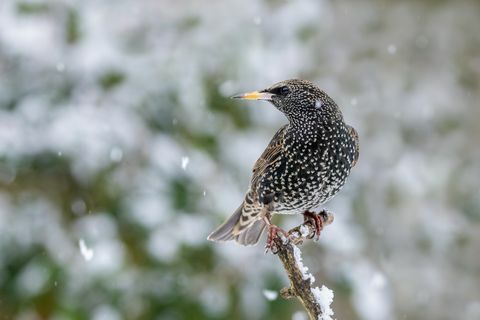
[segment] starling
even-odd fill
[[[243,245],[255,245],[267,225],[269,229],[268,249],[271,235],[283,230],[270,223],[271,214],[304,214],[305,218],[311,215],[319,233],[321,220],[314,214],[310,210],[330,200],[343,186],[351,170],[355,165],[359,156],[359,142],[358,135],[354,128],[345,123],[339,107],[328,95],[311,82],[297,79],[292,79],[277,83],[266,89],[238,95],[232,98],[252,100],[265,100],[270,102],[287,117],[289,123],[278,130],[265,150],[255,164],[249,188],[242,203],[232,216],[209,235],[208,239],[214,241],[223,241],[234,240]]]

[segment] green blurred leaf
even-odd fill
[[[185,245],[181,247],[178,257],[178,266],[181,267],[190,269],[196,273],[200,273],[205,272],[207,273],[212,271],[216,263],[213,247],[209,245],[191,246]],[[187,263],[184,262],[187,261]]]
[[[184,32],[193,29],[199,25],[201,21],[199,17],[197,16],[187,16],[180,21],[178,25],[179,30]]]
[[[188,176],[177,176],[170,181],[170,188],[169,192],[172,203],[172,207],[177,210],[185,212],[194,212],[197,207],[198,200],[200,199],[200,190],[197,184]]]
[[[297,36],[302,42],[306,42],[315,37],[318,33],[317,29],[315,25],[309,24],[310,25],[305,25],[301,27],[298,31]]]
[[[50,8],[49,7],[46,3],[28,2],[23,2],[23,1],[16,4],[17,12],[20,14],[29,15],[38,14],[42,14],[48,12]]]
[[[71,10],[68,10],[65,28],[65,39],[68,44],[73,44],[77,42],[80,38],[81,34],[80,35],[79,20],[79,16],[77,11],[73,9],[69,9]]]
[[[101,75],[99,79],[99,82],[102,88],[106,91],[110,90],[116,87],[122,83],[125,79],[125,75],[123,72],[116,70],[110,70]]]

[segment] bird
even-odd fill
[[[229,218],[208,236],[208,240],[219,242],[234,240],[244,246],[254,245],[258,242],[264,230],[268,226],[267,250],[272,244],[272,238],[280,231],[285,232],[270,221],[273,214],[303,214],[305,219],[312,218],[319,235],[322,219],[311,211],[332,199],[344,185],[352,169],[357,163],[359,156],[359,137],[357,131],[351,126],[345,123],[341,110],[331,97],[310,81],[298,79],[291,79],[276,83],[266,89],[233,96],[235,99],[268,101],[287,117],[288,122],[277,131],[264,151],[254,165],[249,187],[241,204]]]

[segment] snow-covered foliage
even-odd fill
[[[249,182],[252,165],[285,118],[267,103],[240,103],[227,98],[233,94],[263,88],[279,80],[296,76],[317,82],[341,106],[346,121],[358,130],[360,138],[360,159],[343,191],[326,206],[335,214],[335,222],[324,230],[318,244],[308,240],[302,250],[311,263],[309,272],[335,292],[335,316],[339,319],[480,319],[480,280],[478,250],[480,243],[480,157],[478,120],[480,116],[479,1],[256,1],[246,4],[242,1],[130,1],[0,0],[0,314],[7,319],[267,319],[301,319],[295,303],[264,299],[263,288],[278,289],[285,285],[283,271],[274,258],[264,255],[261,247],[245,248],[232,244],[211,244],[205,240],[209,232],[236,209]],[[282,217],[281,226],[298,225],[302,217]]]

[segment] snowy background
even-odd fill
[[[480,319],[480,3],[476,1],[303,1],[138,0],[134,1],[0,0],[0,319],[296,319],[305,319],[296,301],[268,300],[288,282],[277,258],[263,254],[262,246],[244,248],[234,244],[214,244],[206,241],[206,235],[238,206],[249,181],[251,167],[275,131],[286,121],[270,104],[233,101],[228,96],[248,90],[261,89],[283,79],[298,77],[314,81],[338,102],[347,121],[358,130],[361,141],[360,160],[343,191],[326,206],[337,217],[318,242],[303,246],[304,261],[317,280],[335,292],[333,307],[338,320],[435,319]],[[300,216],[278,221],[284,228],[300,223]]]

